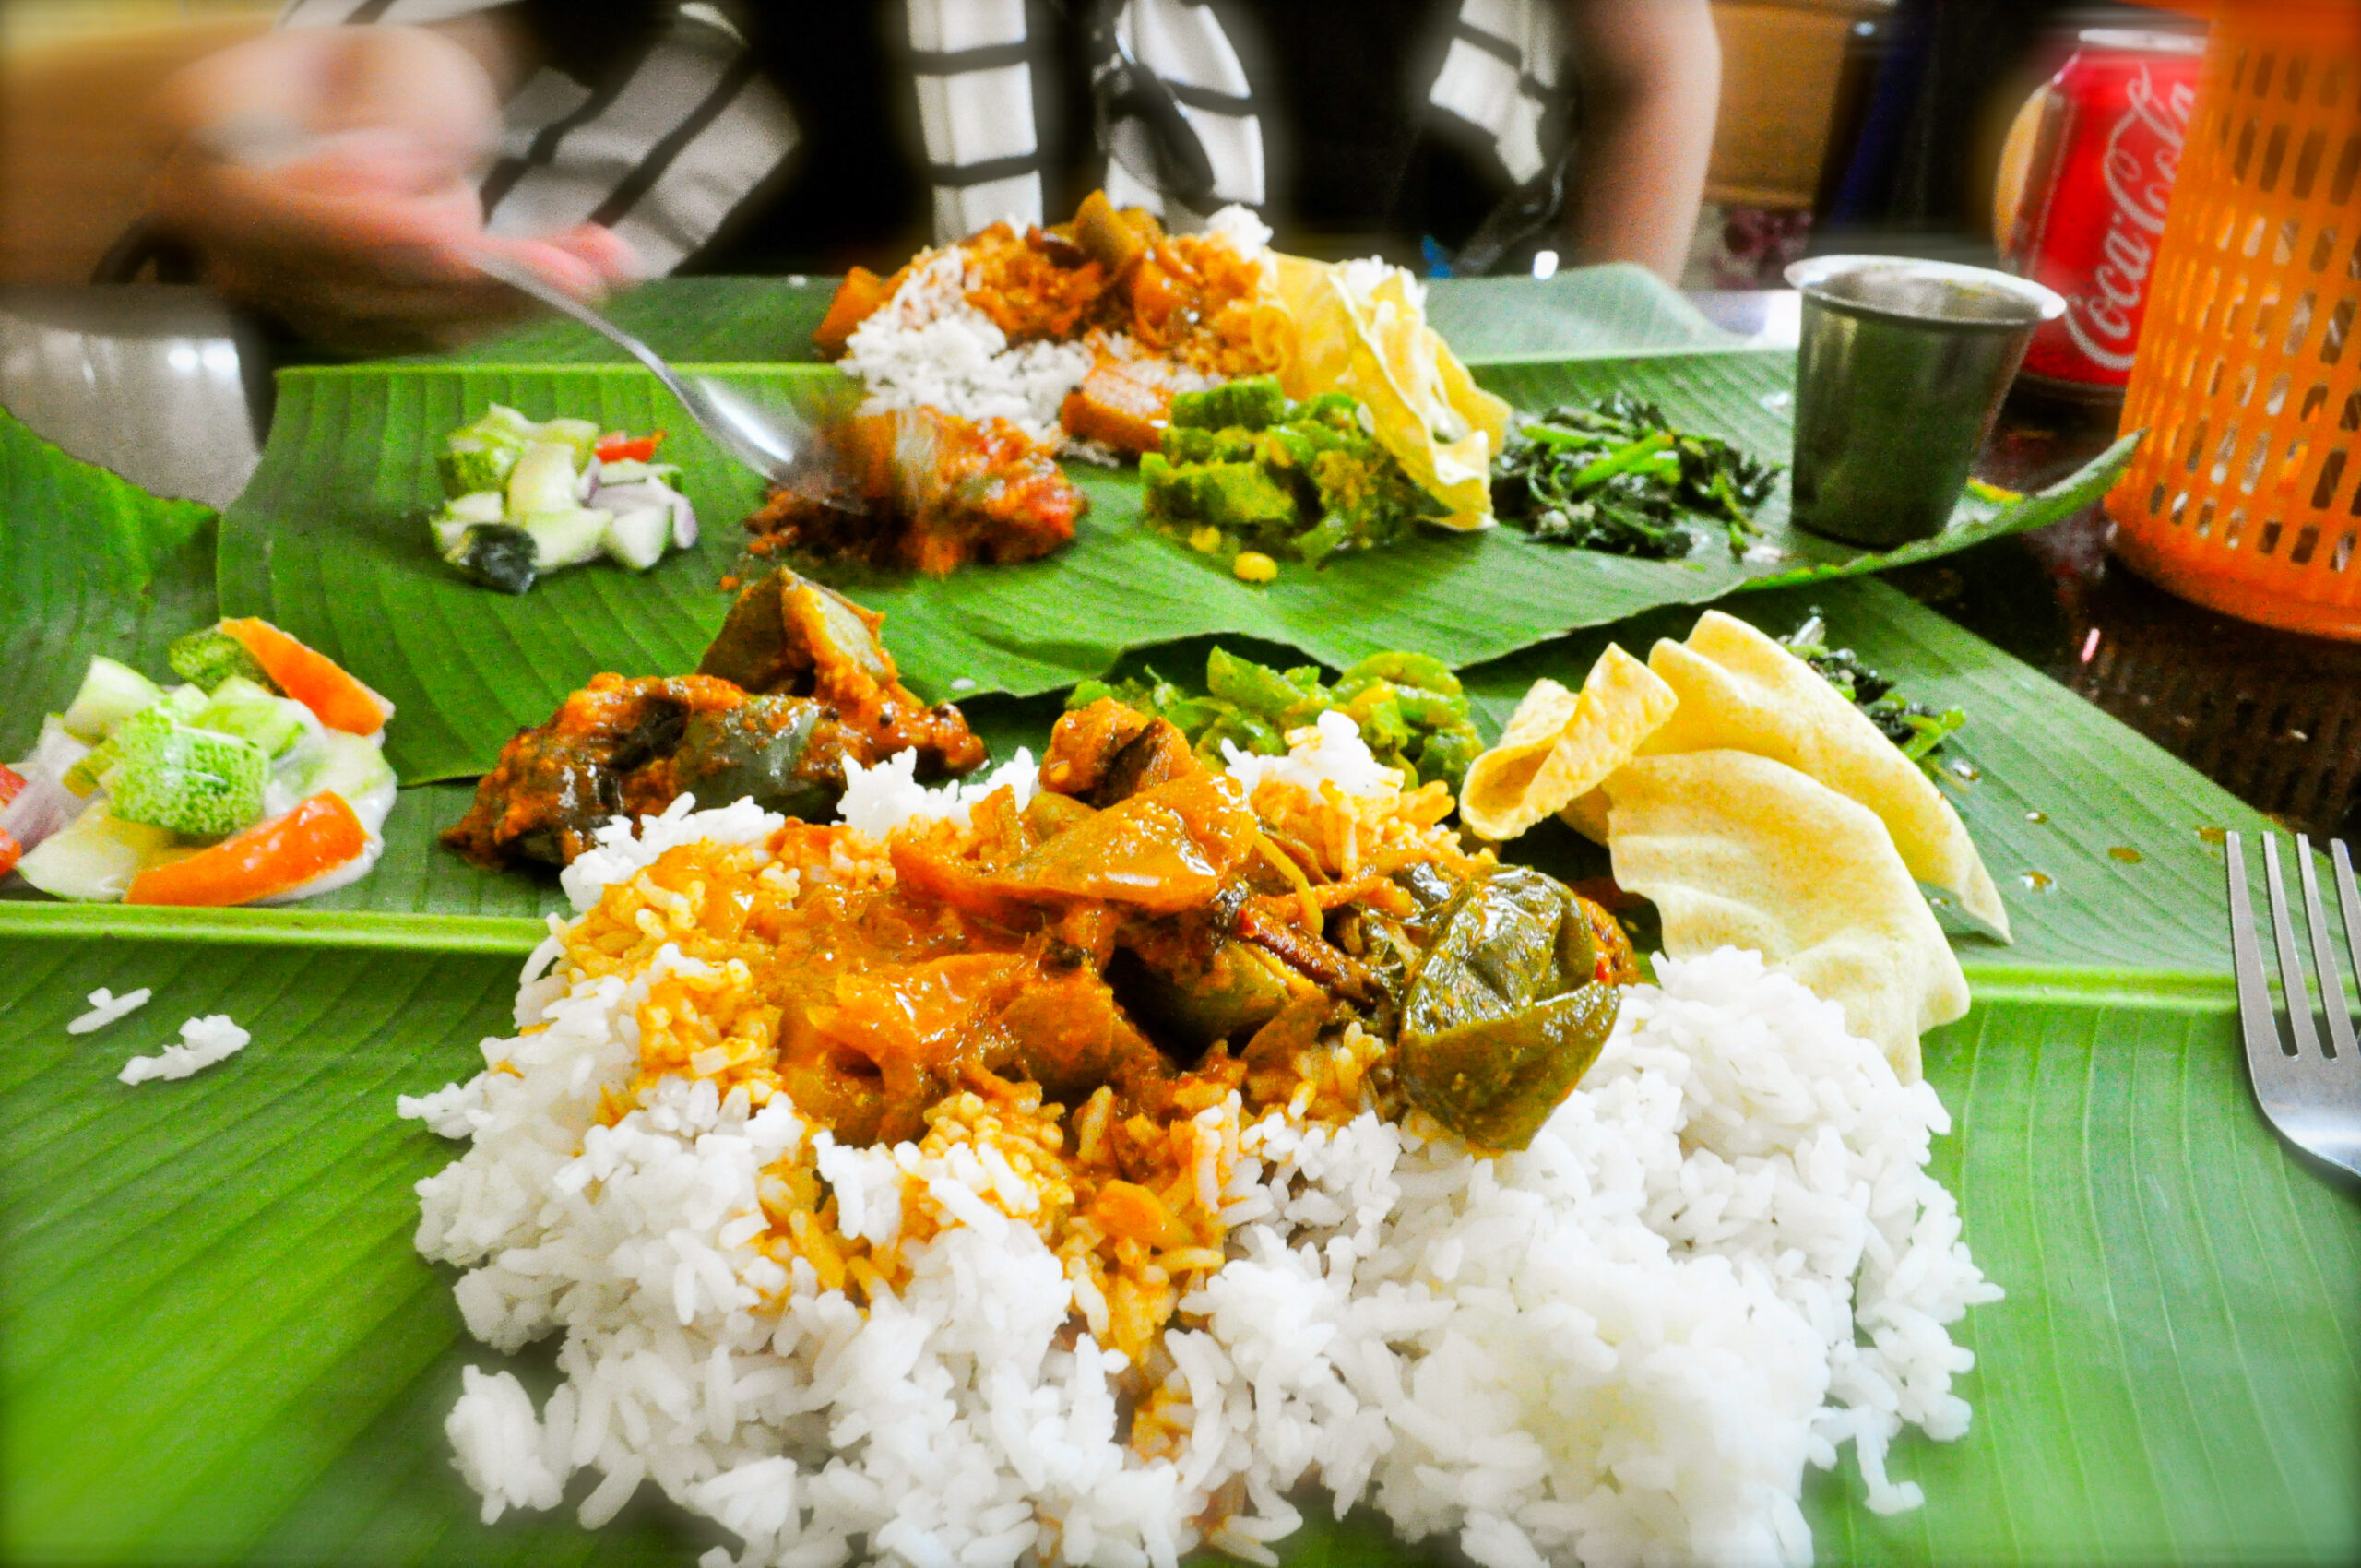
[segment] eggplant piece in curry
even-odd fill
[[[765,809],[809,820],[833,815],[848,758],[868,766],[901,751],[917,751],[920,778],[936,778],[969,772],[986,759],[985,748],[953,705],[930,707],[907,689],[877,636],[883,618],[782,568],[744,589],[694,675],[635,679],[603,672],[566,699],[548,723],[512,737],[464,818],[444,835],[444,843],[478,864],[496,868],[528,860],[563,867],[592,846],[594,831],[611,816],[658,814],[684,792],[714,806],[749,796]]]

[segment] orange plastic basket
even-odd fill
[[[2354,340],[2361,307],[2361,5],[2273,0],[2213,7],[2213,26],[2189,135],[2157,257],[2143,336],[2126,396],[2123,429],[2148,428],[2149,438],[2106,503],[2119,555],[2137,572],[2182,597],[2262,624],[2361,641],[2361,344]]]

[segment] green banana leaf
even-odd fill
[[[735,558],[739,520],[759,503],[759,481],[717,454],[651,378],[635,366],[539,369],[471,364],[298,371],[284,375],[271,439],[253,484],[224,518],[219,585],[226,612],[267,617],[345,664],[401,708],[388,753],[401,777],[418,783],[483,773],[516,728],[541,721],[595,671],[647,675],[689,670],[728,607],[716,587]],[[1208,631],[1284,642],[1335,666],[1383,647],[1417,647],[1458,667],[1501,657],[1573,627],[1606,624],[1664,603],[1704,603],[1756,578],[1874,571],[1888,560],[1790,529],[1783,496],[1763,509],[1766,549],[1741,560],[1712,544],[1686,562],[1644,562],[1540,544],[1514,528],[1455,536],[1430,529],[1404,543],[1254,587],[1140,523],[1137,473],[1083,469],[1074,475],[1092,503],[1074,545],[1044,562],[962,571],[942,579],[826,568],[817,573],[887,615],[887,640],[914,688],[931,701],[978,691],[1034,695],[1104,671],[1124,651]],[[574,413],[611,428],[667,428],[706,529],[701,544],[637,576],[605,562],[555,576],[516,598],[463,581],[435,557],[422,519],[438,499],[432,460],[443,436],[497,400],[538,417]],[[1494,366],[1482,378],[1526,408],[1619,387],[1661,400],[1677,422],[1726,434],[1766,457],[1785,457],[1791,354],[1716,351]],[[2124,445],[2052,492],[2002,505],[1965,497],[1951,530],[1909,559],[2058,519],[2094,501],[2129,457]],[[825,366],[729,372],[758,398],[810,405],[842,379]]]
[[[476,873],[433,842],[466,803],[465,785],[405,789],[377,872],[351,890],[293,910],[173,911],[0,902],[0,1558],[14,1562],[689,1563],[716,1538],[647,1495],[605,1532],[582,1533],[565,1513],[480,1526],[440,1430],[465,1364],[499,1361],[463,1336],[444,1274],[410,1252],[414,1182],[449,1158],[450,1146],[392,1116],[392,1099],[471,1072],[479,1038],[506,1031],[516,962],[559,900],[552,878]],[[1928,1490],[1923,1512],[1871,1516],[1846,1477],[1813,1476],[1805,1503],[1824,1562],[2354,1562],[2361,1539],[2361,1196],[2290,1156],[2261,1123],[2246,1085],[2221,933],[2220,855],[2199,828],[2264,829],[2262,819],[2093,707],[1880,583],[1828,580],[1730,600],[1726,607],[1779,633],[1818,606],[1833,632],[1923,700],[1969,710],[1947,785],[2000,881],[2019,938],[2011,949],[1961,939],[1977,1009],[1927,1041],[1928,1071],[1957,1126],[1935,1154],[1982,1266],[2010,1292],[1959,1327],[1979,1363],[1963,1384],[1976,1420],[1960,1443],[1904,1443],[1892,1467]],[[0,706],[0,756],[22,745],[100,650],[156,670],[169,638],[212,617],[208,517],[76,464],[0,419],[0,649],[36,683]],[[1609,636],[1634,652],[1689,629],[1694,611],[1677,606],[1492,659],[1465,672],[1483,728],[1493,734],[1535,676],[1577,681]],[[255,1031],[246,1051],[189,1082],[125,1088],[113,1075],[125,1058],[168,1042],[181,1018],[219,1011]],[[1318,1512],[1283,1553],[1289,1568],[1430,1562],[1363,1515],[1337,1526]],[[991,696],[969,708],[998,750],[1041,742],[1059,700]],[[424,625],[423,655],[510,678],[531,650]],[[63,1032],[95,987],[155,987],[149,1008],[86,1038]],[[309,497],[322,510],[387,505],[374,466]],[[1204,668],[1202,637],[1128,655],[1178,677]],[[1513,344],[1513,291],[1468,291],[1466,309]],[[766,296],[744,290],[722,342],[745,341]],[[1542,862],[1585,852],[1546,829],[1520,849]],[[1680,353],[1681,310],[1662,309],[1666,340],[1607,346]],[[244,570],[270,578],[275,543],[250,539]],[[362,577],[309,588],[323,615]],[[545,386],[545,374],[483,369],[485,383]],[[1596,325],[1570,308],[1553,358]],[[705,306],[732,299],[719,285],[671,285]],[[519,1374],[546,1388],[546,1355],[527,1354]],[[1278,659],[1285,647],[1228,636],[1226,645]],[[702,605],[709,575],[676,591]]]
[[[392,1115],[392,1099],[472,1071],[478,1038],[504,1030],[515,961],[453,954],[325,952],[165,942],[17,942],[0,992],[11,1042],[0,1070],[0,1547],[9,1562],[690,1562],[711,1538],[652,1502],[611,1531],[586,1536],[564,1513],[481,1526],[439,1431],[463,1364],[499,1360],[465,1341],[444,1274],[413,1255],[414,1182],[450,1158],[449,1146]],[[1806,1499],[1822,1562],[2351,1562],[2361,1545],[2361,1198],[2299,1168],[2258,1120],[2244,1081],[2230,991],[2218,980],[2164,989],[2138,970],[2056,970],[1984,985],[1971,1018],[1928,1039],[1928,1071],[1957,1123],[1936,1156],[1981,1265],[2010,1292],[1960,1327],[1978,1363],[1964,1385],[1975,1422],[1959,1443],[1903,1443],[1892,1468],[1926,1487],[1925,1511],[1880,1519],[1860,1507],[1853,1480],[1817,1477]],[[188,1082],[126,1088],[113,1079],[122,1061],[167,1040],[180,1017],[226,1011],[255,1033],[245,1051]],[[1336,1533],[1316,1514],[1288,1563],[1426,1562],[1370,1527]],[[92,1036],[68,1037],[62,1027],[96,986],[155,988],[148,1008]]]
[[[149,670],[160,670],[171,638],[216,618],[213,565],[217,515],[209,506],[156,497],[110,472],[75,458],[36,435],[5,409],[0,409],[0,762],[29,752],[46,713],[60,710],[71,700],[91,655],[104,654]]]

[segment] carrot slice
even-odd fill
[[[22,853],[22,846],[13,835],[4,830],[0,830],[0,876],[5,876],[13,871]]]
[[[222,620],[219,628],[249,651],[280,690],[313,711],[325,726],[362,736],[375,734],[394,711],[393,705],[326,658],[268,623],[253,617]]]
[[[148,866],[135,876],[125,897],[125,903],[204,907],[234,906],[290,891],[366,851],[369,837],[350,804],[334,791],[324,791],[303,802],[282,816],[258,824],[219,843],[168,863]]]

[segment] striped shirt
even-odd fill
[[[1228,22],[1209,0],[1121,0],[1102,57],[1068,62],[1095,83],[1125,66],[1152,74],[1169,95],[1211,169],[1210,198],[1192,208],[1146,170],[1090,146],[1092,127],[1062,70],[1041,0],[902,0],[888,12],[914,101],[918,146],[934,242],[945,244],[1000,220],[1036,224],[1073,198],[1058,178],[1077,153],[1118,205],[1144,207],[1185,231],[1220,204],[1272,205],[1275,148],[1290,135],[1268,82],[1250,77],[1253,21],[1243,5]],[[612,0],[645,19],[622,57],[593,69],[545,64],[506,101],[504,141],[481,186],[488,225],[496,232],[530,234],[590,220],[615,228],[652,272],[676,269],[766,196],[801,177],[794,160],[820,110],[793,97],[763,64],[763,37],[801,26],[790,6],[756,0]],[[1405,1],[1394,8],[1449,24],[1421,102],[1405,103],[1395,121],[1421,120],[1464,153],[1439,184],[1480,190],[1484,204],[1551,177],[1568,141],[1569,107],[1553,0]],[[281,26],[438,22],[496,8],[502,0],[290,0]],[[567,6],[552,8],[580,46],[599,30]],[[867,84],[822,80],[818,89],[837,103]],[[1306,147],[1302,196],[1323,189]]]

